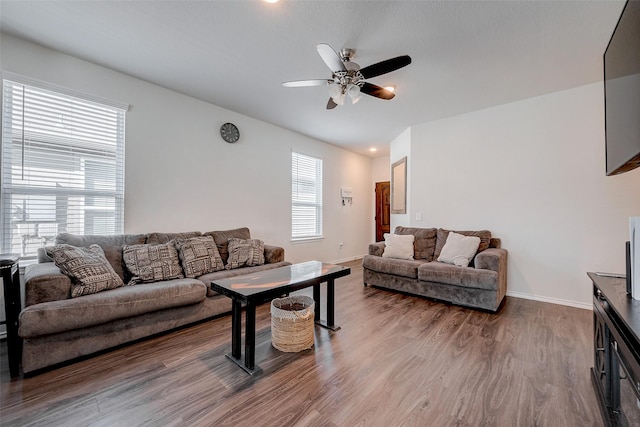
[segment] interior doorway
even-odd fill
[[[382,182],[376,182],[375,186],[376,202],[375,224],[376,226],[376,242],[383,241],[384,239],[384,233],[390,233],[390,181],[384,181]]]

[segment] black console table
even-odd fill
[[[593,285],[594,319],[594,366],[591,370],[592,380],[605,425],[610,426],[640,426],[640,300],[634,300],[626,292],[626,279],[600,276],[594,273],[588,273]]]
[[[18,263],[19,255],[15,254],[0,254],[0,270],[3,283],[5,316],[6,320],[7,344],[9,364],[10,376],[15,377],[19,375],[19,368],[22,346],[22,342],[18,334],[18,319],[21,308],[21,301],[20,284]]]

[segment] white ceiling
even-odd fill
[[[602,80],[602,56],[625,1],[304,1],[282,0],[276,5],[258,1],[0,1],[0,27],[2,31],[279,126],[370,156],[368,147],[379,146],[378,156],[388,152],[388,143],[409,126]],[[328,87],[282,88],[282,81],[331,77],[331,73],[315,51],[317,43],[328,43],[336,50],[347,47],[357,49],[354,61],[363,66],[407,53],[414,60],[408,67],[368,80],[377,85],[396,84],[397,97],[389,102],[366,96],[357,104],[343,106],[327,111]]]

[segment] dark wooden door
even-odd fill
[[[389,180],[384,182],[377,182],[375,187],[376,199],[376,214],[375,218],[376,228],[376,242],[385,240],[383,234],[390,232],[390,184]]]

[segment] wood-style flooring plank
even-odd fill
[[[336,322],[343,328],[336,332],[315,327],[315,348],[298,353],[283,353],[271,347],[269,304],[259,306],[256,315],[256,361],[264,372],[252,378],[223,356],[230,351],[231,320],[226,316],[137,343],[28,378],[9,379],[5,342],[0,344],[0,425],[5,426],[234,426],[498,426],[598,426],[602,424],[589,375],[592,358],[592,313],[586,310],[508,297],[501,311],[496,314],[477,311],[363,285],[361,263],[351,261],[352,274],[336,281]]]

